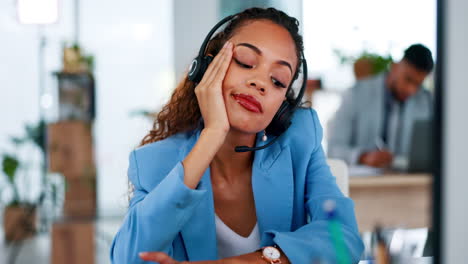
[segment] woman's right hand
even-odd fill
[[[216,131],[222,134],[226,135],[230,128],[230,126],[224,101],[222,87],[223,81],[232,58],[232,53],[233,46],[231,42],[227,41],[223,47],[210,64],[207,69],[200,83],[196,86],[195,91],[202,116],[203,116],[205,130]]]
[[[232,58],[232,43],[227,42],[209,66],[202,79],[195,89],[196,94],[201,113],[203,117],[205,126],[201,133],[199,138],[194,146],[182,163],[184,168],[184,182],[190,189],[195,189],[207,168],[223,143],[230,128],[230,126],[224,101],[222,87],[223,81]]]

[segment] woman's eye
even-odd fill
[[[236,59],[234,59],[237,64],[244,68],[246,68],[251,69],[252,67],[252,66],[245,64]]]
[[[271,78],[274,85],[278,87],[285,88],[287,87],[282,83],[274,78]]]

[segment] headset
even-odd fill
[[[286,100],[283,102],[271,122],[266,129],[266,133],[277,137],[268,143],[262,146],[257,147],[239,146],[235,147],[235,152],[242,152],[255,151],[266,148],[273,144],[290,126],[292,117],[302,100],[306,88],[307,78],[307,64],[303,53],[301,51],[301,58],[303,70],[303,83],[296,99],[291,103]],[[236,17],[236,15],[230,15],[218,22],[209,32],[201,46],[197,57],[194,58],[189,68],[188,79],[196,83],[200,82],[209,65],[213,59],[213,57],[205,54],[207,46],[213,35],[222,25]],[[291,86],[287,89],[291,89],[292,83]]]

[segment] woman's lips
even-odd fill
[[[259,113],[263,112],[262,108],[261,103],[257,101],[254,97],[246,94],[233,94],[234,99],[242,106],[246,109],[253,112]]]

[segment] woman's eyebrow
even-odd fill
[[[235,46],[243,46],[247,47],[251,49],[256,53],[259,55],[262,55],[262,51],[257,47],[249,43],[240,43]],[[291,64],[283,60],[279,60],[275,63],[286,66],[290,69],[290,70],[292,74],[292,69]]]

